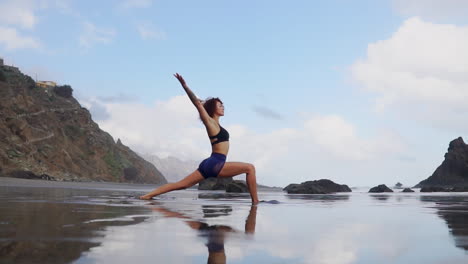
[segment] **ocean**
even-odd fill
[[[402,193],[397,190],[393,193],[377,194],[367,193],[368,188],[359,188],[350,193],[323,195],[289,195],[283,192],[259,191],[259,199],[267,201],[251,207],[249,194],[228,194],[221,191],[200,191],[193,189],[171,192],[150,201],[144,201],[134,198],[153,189],[153,185],[59,182],[0,178],[0,263],[234,263],[321,263],[325,264],[378,263],[446,263],[455,264],[468,263],[468,193],[419,193]]]

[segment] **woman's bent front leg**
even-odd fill
[[[245,173],[246,173],[246,180],[247,186],[249,190],[253,204],[257,204],[259,202],[258,197],[257,191],[256,174],[254,165],[249,163],[237,162],[226,162],[223,168],[219,174],[219,177],[231,177]]]
[[[169,183],[159,187],[152,191],[144,195],[139,197],[139,198],[144,200],[148,200],[155,196],[166,193],[171,191],[185,189],[190,187],[196,184],[204,179],[200,172],[197,170],[192,173],[183,179],[177,182],[173,183]]]

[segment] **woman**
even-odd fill
[[[219,118],[224,115],[224,108],[223,104],[219,98],[213,98],[208,100],[204,103],[196,97],[194,93],[190,90],[182,76],[177,73],[173,75],[178,79],[191,101],[199,112],[200,118],[205,126],[206,130],[211,142],[212,148],[212,152],[211,156],[200,163],[199,168],[183,179],[175,183],[168,183],[154,190],[147,194],[140,197],[140,199],[145,199],[149,200],[153,197],[170,191],[184,189],[192,186],[207,178],[214,177],[232,177],[241,174],[246,173],[246,181],[251,196],[252,204],[257,204],[258,202],[255,168],[252,164],[239,162],[226,162],[226,158],[229,148],[229,134],[219,123]]]

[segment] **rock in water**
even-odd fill
[[[233,179],[231,178],[208,178],[199,183],[198,188],[198,190],[226,190],[227,185],[233,181]]]
[[[369,192],[370,193],[378,193],[389,192],[393,192],[393,190],[392,190],[385,185],[384,184],[380,184],[382,185],[379,185],[370,189]]]
[[[449,146],[448,151],[444,156],[445,158],[441,165],[437,168],[431,176],[425,180],[422,181],[414,187],[420,188],[427,187],[435,187],[458,188],[461,190],[468,188],[468,145],[464,143],[463,139],[460,137],[450,142]]]
[[[32,78],[23,74],[16,68],[0,66],[3,78],[0,85],[0,176],[20,177],[27,178],[53,179],[67,181],[100,181],[150,183],[159,184],[167,182],[160,172],[151,164],[140,157],[120,141],[116,143],[111,135],[101,129],[92,119],[90,112],[84,108],[80,104],[73,96],[73,89],[67,85],[46,88],[38,86]]]
[[[249,191],[247,186],[244,182],[240,181],[234,181],[228,184],[227,184],[226,188],[226,192],[233,193],[248,193]]]
[[[406,193],[410,192],[414,192],[415,191],[409,188],[405,188],[401,191]]]
[[[308,181],[304,182],[300,184],[290,184],[282,190],[286,190],[288,194],[326,194],[340,192],[351,192],[351,189],[347,185],[343,185],[337,184],[330,180],[326,179],[320,179],[322,180]]]

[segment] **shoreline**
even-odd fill
[[[9,177],[0,177],[0,186],[11,187],[27,187],[64,188],[91,189],[105,189],[126,190],[150,188],[155,188],[161,186],[161,185],[145,183],[122,183],[114,182],[92,181],[58,181],[38,179],[28,179]],[[283,192],[282,188],[278,187],[270,187],[261,185],[257,187],[259,191],[264,191]],[[189,190],[193,189],[198,190],[197,184],[187,189]]]
[[[82,182],[60,181],[54,181],[35,179],[26,179],[7,177],[0,177],[0,186],[7,187],[29,187],[33,188],[37,187],[44,188],[60,188],[83,189],[105,189],[126,190],[130,190],[136,188],[154,188],[160,185],[152,184],[126,183],[106,182]]]

